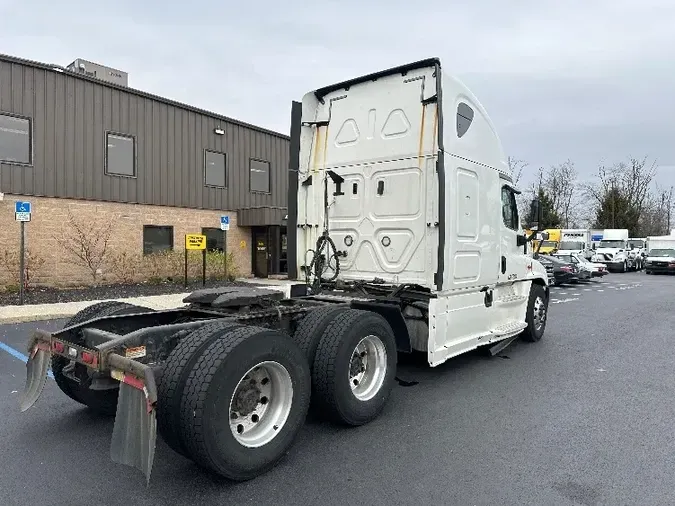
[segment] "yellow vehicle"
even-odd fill
[[[549,235],[548,240],[543,241],[540,249],[538,253],[545,254],[551,254],[556,252],[559,246],[561,239],[562,233],[562,229],[546,229],[545,232],[548,232]],[[536,248],[539,244],[532,244]]]

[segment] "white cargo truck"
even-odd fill
[[[647,238],[649,249],[645,259],[645,270],[646,274],[661,273],[675,273],[675,235],[670,235],[666,236],[651,236]]]
[[[566,255],[576,254],[589,260],[593,257],[593,252],[591,244],[591,233],[590,229],[563,229],[561,235],[561,239],[557,250],[557,254]]]
[[[187,306],[160,312],[117,302],[105,302],[86,308],[57,332],[36,331],[30,343],[26,387],[20,403],[23,412],[35,403],[42,391],[50,362],[56,384],[67,396],[97,411],[115,416],[111,447],[112,460],[141,469],[149,480],[157,432],[176,451],[203,467],[233,480],[247,480],[266,472],[287,452],[302,426],[311,402],[322,417],[345,425],[360,426],[379,416],[394,386],[398,353],[423,352],[431,367],[484,345],[494,354],[518,337],[538,342],[545,332],[549,293],[544,265],[525,253],[528,240],[521,229],[513,183],[497,132],[479,101],[462,83],[442,72],[440,60],[429,59],[312,91],[293,107],[289,217],[289,275],[305,280],[292,286],[289,299],[274,290],[227,287],[196,291],[185,299]]]
[[[620,272],[626,272],[632,270],[638,270],[642,268],[642,257],[637,255],[628,245],[629,233],[628,229],[605,229],[603,232],[603,238],[599,243],[592,258],[592,261],[606,264],[609,271]]]

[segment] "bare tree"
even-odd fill
[[[644,203],[639,223],[640,232],[643,236],[656,235],[669,235],[671,228],[671,217],[673,209],[673,189],[672,185],[669,189],[661,189],[659,185],[655,185],[655,190],[649,193]]]
[[[526,161],[509,156],[507,159],[509,169],[515,186],[518,186],[523,174],[524,169],[529,165]]]
[[[68,213],[67,228],[63,233],[54,237],[55,241],[66,251],[72,255],[77,264],[89,270],[92,280],[96,283],[102,267],[107,257],[109,242],[113,227],[114,220],[103,222],[91,220],[86,220],[84,224],[76,220],[69,209]]]
[[[526,161],[509,156],[507,159],[508,165],[514,185],[514,186],[518,187],[520,182],[521,182],[524,170],[530,165]],[[523,218],[528,210],[529,204],[532,200],[532,196],[525,194],[528,192],[523,192],[516,197],[519,214]]]
[[[577,171],[572,160],[568,160],[558,165],[551,166],[546,170],[542,171],[542,187],[551,198],[554,212],[560,217],[564,228],[570,228],[570,225],[577,222],[576,212],[580,202],[576,197],[578,196]]]
[[[596,183],[586,185],[584,189],[586,194],[593,203],[593,208],[597,211],[602,208],[604,213],[612,217],[620,212],[631,215],[631,227],[626,222],[622,227],[634,228],[631,233],[644,235],[643,226],[647,229],[651,229],[653,224],[653,216],[646,216],[665,204],[666,195],[661,204],[656,201],[660,200],[651,193],[653,181],[657,171],[657,162],[647,163],[647,157],[640,160],[630,156],[627,162],[616,163],[609,167],[602,165],[598,170]],[[619,203],[622,209],[616,209],[616,213],[614,209]],[[613,228],[616,220],[611,218]]]

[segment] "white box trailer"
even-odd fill
[[[55,380],[65,394],[95,410],[116,416],[111,445],[112,460],[141,469],[149,477],[154,457],[155,433],[159,433],[171,448],[208,469],[233,480],[248,480],[270,469],[286,453],[303,424],[311,401],[325,418],[345,425],[362,425],[379,416],[394,386],[398,353],[423,352],[431,366],[486,344],[494,354],[514,339],[540,341],[546,328],[549,293],[544,265],[524,253],[529,239],[521,230],[513,183],[499,138],[483,106],[463,84],[442,72],[440,60],[429,59],[312,91],[294,108],[290,158],[299,160],[289,192],[289,239],[289,259],[304,282],[293,285],[289,299],[277,291],[228,287],[197,291],[185,299],[186,307],[161,312],[109,301],[84,309],[59,332],[36,331],[29,347],[28,378],[20,407],[25,411],[39,398],[51,359]]]
[[[667,236],[651,236],[647,238],[648,248],[649,249],[645,259],[645,271],[647,274],[658,273],[675,273],[675,235],[669,235]]]
[[[593,252],[591,244],[591,229],[563,229],[561,233],[561,239],[556,253],[569,255],[570,254],[577,254],[589,259],[593,256]]]

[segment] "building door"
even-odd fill
[[[254,256],[253,263],[254,276],[261,278],[267,278],[269,274],[269,247],[268,228],[261,228],[259,229],[254,229],[253,232],[254,250],[253,252]]]
[[[287,252],[288,254],[287,241],[287,234],[286,227],[283,227],[281,233],[281,243],[280,266],[280,273],[284,274],[288,274],[288,257]]]

